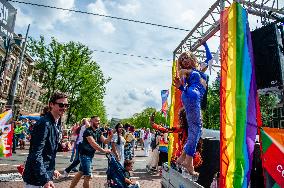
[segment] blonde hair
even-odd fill
[[[198,66],[198,62],[196,57],[191,51],[188,51],[181,53],[179,57],[177,62],[178,64],[178,69],[184,69],[184,67],[182,67],[181,57],[186,56],[189,58],[192,63],[191,64],[191,68],[197,68]]]

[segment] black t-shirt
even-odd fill
[[[83,134],[83,139],[82,143],[80,147],[80,153],[81,155],[85,155],[90,157],[94,157],[95,151],[96,151],[90,144],[87,139],[87,137],[92,136],[96,142],[101,137],[102,133],[100,129],[99,128],[95,130],[94,131],[92,127],[90,127],[86,129]]]

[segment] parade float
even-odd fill
[[[283,94],[284,62],[283,51],[283,7],[279,8],[278,2],[258,0],[254,1],[231,1],[217,0],[208,11],[175,50],[172,69],[172,79],[178,75],[176,60],[183,51],[193,51],[201,62],[205,62],[207,50],[203,51],[198,48],[218,33],[220,38],[220,48],[207,65],[211,74],[212,67],[219,68],[220,76],[220,130],[215,131],[204,129],[202,135],[204,149],[202,155],[203,164],[197,168],[199,175],[197,179],[175,167],[175,160],[181,152],[183,146],[179,144],[178,134],[173,132],[169,134],[168,163],[163,165],[161,187],[186,188],[199,187],[284,187],[284,136],[283,127],[273,128],[262,128],[262,124],[258,93],[271,91]],[[282,45],[280,39],[276,48],[278,51],[278,45],[282,47],[282,51],[255,57],[255,53],[259,54],[255,41],[265,38],[272,33],[252,41],[252,33],[249,27],[248,16],[251,14],[257,16],[263,21],[263,30],[267,30],[266,25],[275,27],[274,33],[276,39],[280,36],[277,24],[282,25]],[[182,105],[180,91],[172,85],[171,92],[170,121],[170,129],[179,126],[178,113]],[[277,58],[276,64],[280,71],[277,79],[271,78],[272,80],[261,78],[270,73],[269,66],[264,66],[262,61]],[[261,45],[268,45],[264,41]],[[259,85],[268,82],[268,85]],[[260,32],[257,29],[254,33]],[[255,39],[257,34],[254,34]]]

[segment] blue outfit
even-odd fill
[[[181,98],[186,112],[186,116],[188,125],[188,136],[187,141],[184,147],[184,150],[186,154],[193,157],[196,151],[197,144],[201,135],[202,128],[201,113],[201,102],[206,90],[203,85],[202,85],[200,80],[201,78],[205,79],[206,82],[207,78],[207,75],[202,72],[195,70],[194,70],[189,74],[188,78],[185,78],[185,85],[178,88],[182,91],[182,95]]]
[[[60,120],[56,123],[52,114],[49,112],[36,123],[32,132],[30,145],[29,152],[25,166],[25,169],[23,175],[23,179],[25,183],[32,185],[39,186],[43,186],[49,181],[53,180],[53,175],[55,168],[55,160],[59,142],[61,131],[61,125]]]

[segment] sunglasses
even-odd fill
[[[70,107],[69,106],[69,104],[61,103],[54,102],[56,103],[54,104],[59,104],[57,105],[61,108],[65,107],[66,108]]]

